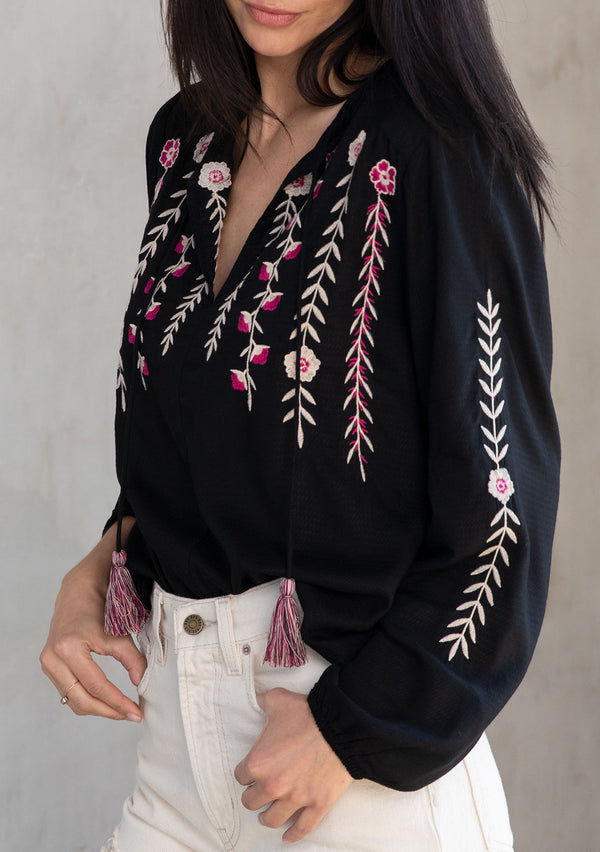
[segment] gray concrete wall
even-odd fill
[[[60,706],[55,689],[40,675],[38,661],[60,576],[94,543],[115,496],[112,435],[116,350],[146,208],[143,153],[146,129],[153,112],[171,92],[155,4],[144,0],[64,0],[51,4],[0,0],[3,41],[0,69],[2,191],[0,195],[0,378],[2,462],[0,472],[0,550],[4,593],[0,599],[1,676],[0,729],[0,851],[5,852],[95,852],[113,827],[132,782],[137,727],[76,717]],[[597,343],[600,308],[595,251],[600,223],[598,161],[600,130],[600,6],[596,0],[494,0],[491,11],[511,70],[524,103],[555,158],[561,240],[549,234],[548,256],[555,329],[554,389],[564,444],[563,484],[550,602],[541,641],[526,681],[489,732],[505,781],[519,852],[595,852],[599,848],[600,808],[595,807],[595,788],[600,760],[597,713],[600,697],[595,609],[600,589],[598,572],[600,483],[600,362]],[[126,684],[115,664],[108,671]]]

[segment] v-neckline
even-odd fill
[[[336,143],[343,130],[345,119],[357,97],[369,84],[376,71],[365,79],[346,99],[337,113],[324,129],[314,146],[291,167],[248,235],[223,283],[215,296],[214,291],[214,279],[219,242],[231,187],[231,174],[233,163],[233,138],[229,135],[214,136],[207,147],[202,160],[194,169],[189,178],[188,199],[192,223],[196,234],[195,247],[201,269],[208,287],[209,303],[212,307],[217,306],[230,295],[231,290],[247,277],[260,255],[267,226],[271,222],[285,188],[296,180],[309,175],[313,178],[316,170],[324,161],[329,146]],[[229,178],[219,195],[225,212],[215,228],[212,208],[211,190],[199,183],[200,176],[207,165],[226,167]],[[248,256],[252,248],[252,258]]]

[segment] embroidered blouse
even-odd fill
[[[292,572],[303,611],[302,638],[331,663],[307,697],[322,734],[355,778],[366,778],[399,790],[414,790],[437,779],[463,758],[520,683],[533,653],[544,613],[558,491],[559,441],[550,393],[551,337],[547,284],[542,249],[530,208],[512,172],[490,158],[476,131],[465,121],[462,145],[451,146],[416,113],[391,68],[383,67],[353,92],[313,149],[293,168],[252,231],[231,273],[215,298],[212,288],[216,254],[231,184],[233,140],[208,129],[190,138],[191,123],[177,95],[160,109],[148,132],[147,163],[150,210],[126,315],[118,373],[116,425],[117,469],[127,512],[137,519],[127,543],[128,562],[138,592],[148,606],[153,580],[172,593],[197,598],[235,593]]]

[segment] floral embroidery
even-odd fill
[[[223,302],[218,312],[209,335],[205,344],[207,351],[207,361],[216,350],[221,336],[222,330],[227,320],[227,316],[231,309],[242,287],[252,270],[252,267],[232,292]]]
[[[142,245],[132,287],[132,293],[135,293],[140,280],[145,273],[149,260],[155,256],[159,243],[165,241],[169,233],[172,224],[178,222],[181,216],[181,208],[187,197],[187,189],[182,189],[169,196],[172,200],[177,201],[176,205],[160,213],[158,218],[164,220],[147,232],[146,237],[147,241]],[[150,279],[145,288],[146,293],[150,291],[154,283],[154,279]],[[193,173],[189,173],[183,176],[183,181],[187,181]]]
[[[252,391],[257,387],[250,371],[250,364],[260,365],[266,363],[269,347],[257,342],[256,335],[264,333],[259,321],[260,310],[275,311],[284,293],[273,289],[279,278],[279,267],[282,261],[295,259],[300,252],[301,242],[295,238],[296,230],[302,227],[300,216],[301,209],[296,214],[289,226],[286,235],[277,247],[280,251],[275,262],[262,265],[258,278],[265,283],[265,288],[254,296],[258,303],[254,311],[243,311],[238,318],[238,330],[248,335],[248,345],[240,352],[240,357],[246,357],[245,370],[231,369],[232,386],[234,390],[246,390],[248,409],[252,407]],[[303,187],[309,185],[305,195],[310,191],[310,181],[304,180]]]
[[[355,317],[350,328],[352,343],[346,357],[349,367],[345,380],[349,387],[343,407],[352,411],[344,437],[350,437],[350,447],[347,457],[348,464],[354,455],[358,460],[362,478],[365,482],[366,448],[375,451],[368,433],[367,421],[374,422],[368,407],[368,400],[373,394],[368,382],[368,371],[372,373],[373,368],[369,355],[369,346],[373,348],[374,342],[371,326],[372,319],[378,319],[374,304],[374,294],[380,295],[378,276],[384,265],[382,254],[382,243],[389,244],[386,227],[392,220],[383,196],[395,194],[395,168],[386,160],[381,160],[370,170],[370,179],[377,193],[377,201],[368,208],[366,226],[368,236],[362,250],[364,261],[359,277],[360,289],[353,302]]]
[[[307,195],[310,191],[312,180],[311,174],[297,178],[285,186],[284,190],[288,196],[293,197]]]
[[[348,155],[348,162],[351,167],[355,166],[364,145],[366,138],[366,133],[362,130],[356,139],[350,144]]]
[[[322,362],[316,356],[313,350],[308,347],[303,345],[301,348],[300,361],[300,381],[305,382],[312,381]],[[292,351],[287,354],[284,359],[284,364],[287,376],[294,380],[296,376],[296,352]],[[293,414],[292,410],[284,419],[289,419]]]
[[[164,146],[160,156],[160,164],[166,169],[172,168],[178,156],[180,147],[180,140],[173,139],[166,142],[165,146]]]
[[[499,303],[494,304],[491,293],[488,289],[486,307],[478,303],[477,307],[483,318],[477,318],[484,335],[478,342],[486,358],[480,358],[479,363],[485,378],[480,378],[479,383],[486,399],[479,400],[481,408],[490,426],[481,425],[484,440],[483,447],[495,466],[490,473],[488,484],[488,492],[503,505],[489,525],[494,530],[487,539],[488,546],[478,556],[485,561],[471,572],[471,576],[481,578],[464,589],[463,593],[473,597],[457,606],[457,610],[466,614],[449,623],[446,628],[455,630],[442,638],[439,642],[451,642],[448,659],[452,660],[460,648],[464,658],[469,659],[469,642],[476,643],[476,616],[481,626],[485,625],[485,602],[494,607],[492,583],[501,588],[501,576],[498,566],[501,561],[507,568],[510,563],[509,554],[505,546],[507,539],[517,544],[517,536],[510,524],[521,526],[518,517],[507,505],[516,490],[507,469],[500,466],[508,451],[508,443],[504,442],[507,426],[499,427],[499,419],[505,403],[499,398],[504,380],[500,374],[502,359],[497,357],[502,339],[497,336],[501,321],[498,317]]]
[[[395,195],[395,185],[396,169],[386,160],[381,160],[377,165],[372,168],[370,172],[370,178],[378,193],[391,195]]]
[[[219,192],[231,186],[231,175],[229,167],[224,163],[216,163],[213,162],[203,165],[198,179],[198,184],[202,187],[210,190],[213,192]]]
[[[117,372],[117,393],[121,393],[121,407],[124,414],[126,410],[126,396],[127,388],[124,375],[123,361],[121,355],[119,355],[119,360]],[[129,343],[133,342],[129,336]]]
[[[175,313],[171,318],[170,324],[166,327],[164,336],[161,342],[163,357],[173,344],[175,336],[179,330],[180,326],[184,323],[187,317],[209,292],[208,284],[201,273],[196,279],[197,283],[184,298],[183,302],[179,304]]]
[[[210,220],[216,219],[213,231],[217,236],[215,242],[215,264],[217,259],[223,223],[227,204],[226,200],[219,193],[230,187],[232,182],[230,170],[225,162],[211,162],[203,165],[198,178],[198,184],[203,188],[210,190],[211,196],[205,208],[215,207],[210,216]]]
[[[294,200],[296,198],[305,196],[309,194],[312,184],[312,175],[310,173],[291,182],[284,187],[286,198],[276,207],[275,216],[273,222],[274,226],[270,233],[271,238],[267,243],[267,247],[277,240],[291,225],[298,213],[298,209]]]
[[[159,179],[156,185],[153,197],[152,204],[155,202],[161,189],[167,172],[174,164],[179,154],[180,148],[180,139],[171,139],[166,142],[160,154],[159,161],[164,169],[163,175]]]
[[[193,159],[197,164],[201,163],[214,137],[214,132],[213,132],[202,137],[198,142],[194,151]]]
[[[315,323],[325,324],[325,311],[328,304],[328,296],[324,285],[327,280],[335,285],[336,280],[332,262],[341,260],[340,246],[344,236],[344,227],[343,222],[348,209],[350,189],[357,161],[366,137],[365,131],[361,131],[359,135],[349,146],[348,159],[351,169],[338,183],[336,188],[341,189],[345,187],[344,195],[336,201],[330,211],[335,217],[333,221],[325,230],[322,236],[328,239],[317,251],[314,258],[319,258],[319,262],[307,275],[308,285],[301,294],[302,333],[300,379],[304,382],[312,380],[321,362],[306,344],[309,335],[318,344],[320,340]],[[303,419],[312,425],[316,425],[314,414],[309,411],[309,406],[317,406],[314,397],[305,387],[300,386],[298,402],[299,414],[297,432],[297,443],[302,448],[304,439]],[[284,361],[287,376],[295,381],[296,350],[286,353]],[[294,387],[283,396],[282,402],[287,402],[297,395]],[[295,401],[294,406],[284,415],[283,423],[295,417]],[[290,340],[295,340],[297,331],[295,326],[290,335]]]
[[[194,247],[194,237],[182,236],[175,250],[176,254],[180,256],[176,262],[165,269],[165,273],[158,282],[154,284],[150,301],[146,310],[145,319],[152,321],[156,318],[161,306],[159,299],[159,294],[166,292],[168,278],[171,276],[178,278],[182,277],[187,271],[190,265],[186,258],[186,253],[189,247]],[[153,283],[155,279],[150,279]]]
[[[505,468],[499,468],[496,470],[491,470],[488,485],[488,490],[490,494],[498,499],[502,504],[506,504],[515,491],[514,485],[508,472]]]

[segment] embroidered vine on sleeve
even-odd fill
[[[119,360],[117,374],[117,393],[121,392],[120,393],[121,397],[121,407],[124,414],[126,410],[126,398],[127,388],[124,376],[124,373],[122,357],[123,356],[119,355]]]
[[[380,294],[379,274],[384,268],[381,244],[390,245],[386,229],[392,220],[383,196],[395,194],[396,169],[386,160],[380,160],[370,171],[370,179],[377,193],[377,201],[368,208],[365,228],[368,236],[362,250],[364,261],[359,277],[360,289],[352,303],[356,306],[350,330],[352,342],[345,359],[349,366],[344,382],[349,385],[343,409],[350,409],[351,413],[344,437],[350,439],[350,448],[347,455],[348,465],[354,456],[358,459],[361,476],[365,482],[366,449],[374,451],[373,443],[368,433],[367,421],[374,422],[368,406],[368,398],[372,398],[373,394],[368,382],[368,372],[374,372],[369,355],[369,348],[373,348],[374,342],[371,326],[372,319],[378,319],[373,297]]]
[[[494,607],[494,587],[501,588],[500,565],[509,566],[510,562],[509,553],[506,547],[507,539],[517,544],[517,536],[511,525],[520,526],[520,520],[507,504],[516,490],[507,469],[501,465],[510,446],[505,441],[507,425],[500,426],[499,419],[505,405],[500,396],[504,380],[500,374],[502,359],[498,356],[502,338],[498,336],[501,320],[499,316],[499,303],[494,304],[491,291],[487,291],[487,306],[477,304],[481,316],[477,320],[485,336],[479,338],[479,344],[485,357],[478,360],[484,377],[478,379],[484,396],[480,401],[481,408],[489,423],[480,427],[485,439],[482,446],[494,465],[489,475],[488,492],[499,501],[502,507],[493,518],[490,524],[492,531],[486,542],[488,546],[478,556],[484,562],[471,572],[471,576],[479,578],[462,592],[470,598],[457,606],[457,611],[465,614],[446,625],[452,631],[439,641],[451,644],[448,659],[452,660],[459,650],[465,658],[469,659],[469,642],[475,644],[477,618],[481,626],[485,625],[485,604]]]
[[[303,446],[304,439],[303,420],[312,425],[316,425],[314,414],[309,410],[309,406],[317,407],[313,396],[303,384],[313,379],[321,363],[313,349],[306,344],[309,335],[318,345],[320,341],[316,323],[326,324],[324,313],[329,302],[325,286],[328,281],[335,285],[336,281],[333,264],[341,261],[340,246],[344,238],[344,220],[347,212],[351,185],[357,161],[367,136],[363,130],[349,146],[348,159],[350,170],[337,184],[335,188],[344,189],[342,197],[337,200],[330,211],[334,218],[321,235],[328,238],[315,254],[319,261],[307,275],[308,285],[301,294],[302,337],[300,355],[300,385],[298,397],[298,407],[299,413],[296,438],[299,447]],[[287,376],[294,382],[296,375],[296,349],[285,354],[284,365]],[[281,399],[284,403],[294,399],[294,402],[283,418],[283,423],[295,417],[295,404],[296,388],[292,387]],[[290,336],[291,341],[296,340],[297,330],[295,323]],[[317,183],[316,194],[321,187]]]
[[[168,171],[174,164],[179,154],[180,148],[180,139],[171,139],[166,142],[160,154],[159,161],[164,170],[155,187],[152,203],[152,206],[155,203],[162,187],[166,175]]]

